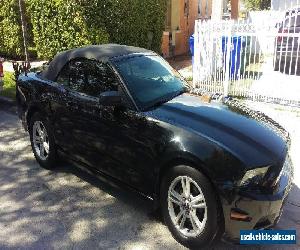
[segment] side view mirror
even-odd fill
[[[100,94],[99,101],[100,104],[106,106],[117,106],[121,104],[122,102],[121,96],[119,92],[117,91],[108,91]]]

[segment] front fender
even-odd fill
[[[238,158],[221,146],[210,140],[209,139],[171,125],[167,125],[170,137],[160,157],[160,162],[155,170],[156,185],[155,196],[159,196],[159,188],[162,178],[169,168],[173,167],[180,164],[188,164],[200,171],[210,180],[215,189],[217,189],[221,199],[232,200],[234,195],[234,187],[244,174],[245,166]]]

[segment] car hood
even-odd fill
[[[287,148],[288,134],[280,125],[262,113],[250,109],[237,101],[215,102],[208,103],[203,101],[200,97],[190,94],[183,94],[151,111],[147,112],[148,117],[149,116],[192,132],[209,139],[229,151],[250,167],[256,167],[273,164],[280,164],[283,160],[285,156]]]

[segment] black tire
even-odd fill
[[[215,238],[218,232],[218,220],[220,213],[218,203],[215,192],[210,182],[202,173],[195,169],[191,167],[184,165],[180,165],[171,169],[164,177],[161,183],[160,195],[160,199],[163,217],[165,222],[172,234],[175,239],[180,243],[185,246],[189,248],[198,248],[207,247],[213,244]],[[176,228],[171,218],[168,206],[168,194],[169,188],[172,184],[173,180],[181,176],[186,176],[190,178],[197,183],[201,190],[205,199],[206,207],[207,211],[206,222],[203,231],[197,235],[193,236],[186,236]],[[191,222],[191,218],[187,219]]]
[[[56,166],[57,160],[58,159],[57,154],[55,142],[52,130],[48,120],[43,117],[38,113],[35,113],[31,118],[29,125],[29,131],[32,150],[37,161],[42,167],[48,169],[52,169]],[[49,144],[49,149],[47,155],[45,159],[42,159],[39,155],[33,141],[33,130],[34,124],[37,122],[41,122],[46,131]]]

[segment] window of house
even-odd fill
[[[109,91],[117,91],[118,87],[118,81],[114,73],[108,65],[95,60],[91,60],[82,58],[70,61],[62,70],[57,78],[57,82],[65,86],[67,86],[72,90],[77,92],[86,94],[90,96],[98,97],[102,92]]]

